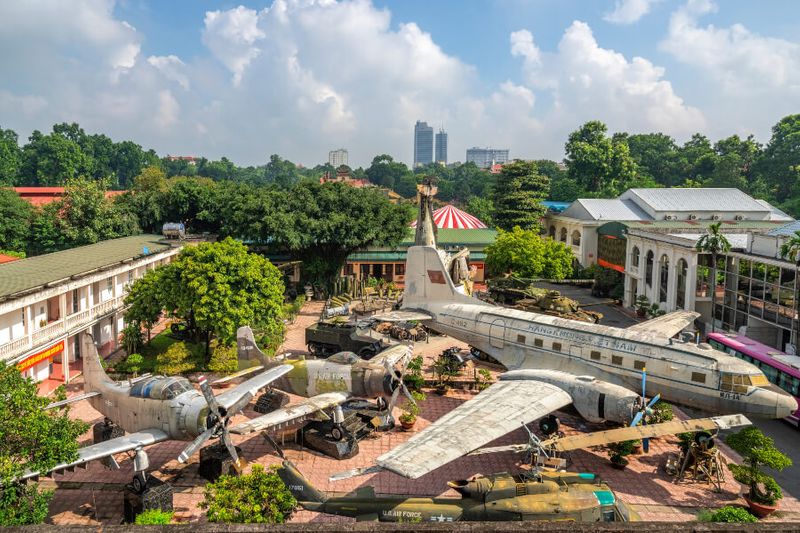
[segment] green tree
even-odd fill
[[[88,174],[92,166],[91,158],[83,151],[78,143],[62,133],[55,132],[46,136],[37,130],[29,137],[29,141],[23,148],[22,153],[21,178],[20,182],[25,185],[38,186],[63,186],[68,180],[83,174]]]
[[[474,196],[470,198],[465,207],[466,212],[476,217],[489,227],[494,227],[494,205],[491,200],[483,197]]]
[[[206,342],[206,355],[208,355],[211,336],[216,336],[223,344],[231,344],[235,339],[236,331],[240,326],[249,325],[255,328],[271,331],[282,328],[281,315],[284,288],[281,275],[277,268],[262,256],[249,253],[244,245],[230,238],[221,241],[183,248],[175,260],[160,269],[160,287],[150,289],[162,296],[162,305],[171,315],[186,319],[191,329],[202,333]]]
[[[795,262],[795,284],[800,278],[800,231],[796,231],[795,234],[790,237],[781,245],[780,252],[780,257]],[[800,331],[795,331],[795,353],[800,353]],[[793,300],[796,311],[800,311],[800,304],[798,301],[798,290],[796,286]]]
[[[0,363],[0,415],[0,462],[0,526],[16,526],[43,522],[46,516],[48,503],[52,495],[52,491],[40,491],[37,485],[19,485],[13,481],[27,470],[48,472],[57,464],[77,460],[78,438],[89,428],[87,423],[70,419],[66,410],[45,410],[51,399],[37,395],[37,384],[29,378],[24,378],[16,367]]]
[[[671,136],[661,133],[627,135],[626,140],[631,157],[636,164],[639,173],[649,177],[662,186],[671,187],[679,185],[684,179],[684,165],[681,159],[680,149]]]
[[[486,264],[490,277],[510,273],[526,278],[543,277],[563,279],[571,275],[573,258],[571,250],[562,243],[543,238],[534,230],[524,230],[517,226],[510,231],[500,230],[494,243],[486,248]]]
[[[764,466],[777,471],[781,471],[793,465],[791,459],[776,448],[773,439],[763,434],[758,428],[751,426],[729,436],[725,439],[726,444],[741,455],[744,465],[729,464],[728,466],[737,481],[750,487],[748,496],[751,501],[768,505],[772,505],[783,496],[781,490],[775,479],[761,471]]]
[[[509,231],[517,225],[525,229],[538,229],[545,210],[541,202],[546,199],[549,193],[549,178],[538,173],[534,162],[517,160],[511,163],[504,165],[495,185],[493,199],[495,214],[494,219],[497,226]]]
[[[718,156],[714,150],[708,138],[698,133],[692,136],[680,149],[680,158],[683,168],[683,175],[685,179],[689,179],[700,182],[710,179],[716,166]]]
[[[394,161],[392,157],[386,154],[382,154],[373,158],[371,164],[365,171],[368,179],[373,183],[379,186],[394,189],[400,182],[404,178],[408,178],[414,176],[404,163]],[[416,193],[416,188],[412,195]]]
[[[613,139],[608,137],[606,125],[598,121],[590,121],[571,133],[565,146],[567,173],[568,177],[574,180],[584,191],[604,196],[616,196],[629,187],[636,175],[636,165],[630,154],[627,142],[624,138],[617,137]]]
[[[720,253],[726,253],[730,250],[731,246],[730,242],[720,230],[721,224],[718,222],[710,225],[706,233],[697,241],[696,246],[697,251],[710,254],[712,263],[711,268],[710,290],[712,291],[712,331],[714,331],[716,318],[715,312],[717,285],[717,258]]]
[[[167,189],[164,199],[164,222],[183,222],[189,232],[213,231],[217,229],[219,222],[217,214],[219,185],[209,178],[177,176],[167,180]]]
[[[759,172],[763,175],[771,186],[775,188],[777,202],[784,202],[792,197],[797,199],[798,195],[791,196],[795,193],[800,192],[800,114],[786,116],[773,126],[771,138],[757,164]]]
[[[296,500],[276,472],[276,466],[266,471],[262,465],[254,465],[250,473],[238,476],[224,475],[215,482],[206,485],[204,493],[204,501],[199,505],[206,510],[209,523],[283,523],[290,518],[297,504]]]
[[[299,180],[300,176],[296,165],[290,161],[283,159],[276,154],[272,154],[269,161],[265,167],[264,176],[266,183],[273,184],[283,188],[288,188],[296,184]]]
[[[172,344],[163,352],[157,355],[155,370],[160,374],[168,376],[176,375],[191,371],[197,366],[192,358],[192,354],[185,342],[180,341]]]
[[[33,210],[32,206],[24,200],[12,189],[0,188],[0,249],[9,250],[18,252],[26,249],[30,233],[30,227]]]
[[[147,339],[149,343],[152,328],[158,321],[163,309],[163,298],[160,291],[161,283],[161,270],[155,269],[146,271],[144,276],[136,280],[128,287],[124,302],[126,306],[125,317],[126,323],[134,324],[138,327],[144,327],[147,331]]]
[[[0,127],[0,186],[5,185],[11,186],[16,185],[22,158],[22,151],[18,143],[18,136],[13,130],[9,129],[5,130]]]

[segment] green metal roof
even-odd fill
[[[55,282],[73,278],[126,261],[142,257],[144,248],[151,254],[170,248],[171,244],[158,235],[139,235],[103,241],[98,243],[20,260],[0,265],[0,301],[7,297]]]
[[[445,247],[449,245],[479,245],[483,247],[490,245],[496,240],[497,233],[496,229],[437,229],[437,242],[440,246]],[[401,246],[406,247],[413,245],[415,229],[409,228],[406,238],[401,242]]]
[[[366,251],[362,252],[357,252],[350,254],[347,258],[347,262],[405,262],[407,253],[404,251]],[[482,252],[475,252],[470,249],[469,257],[471,261],[482,261],[486,259],[486,254]]]

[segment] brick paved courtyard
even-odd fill
[[[630,465],[623,471],[612,469],[605,452],[589,450],[572,452],[570,470],[594,472],[609,483],[620,498],[639,512],[644,520],[661,521],[690,521],[700,509],[717,507],[731,503],[742,503],[739,486],[728,473],[721,493],[714,492],[709,485],[686,482],[676,485],[663,471],[662,466],[670,454],[677,453],[676,438],[652,440],[649,454],[632,457]],[[329,475],[352,468],[371,465],[374,458],[405,441],[412,433],[394,430],[360,441],[360,454],[350,460],[337,461],[289,442],[284,443],[285,455],[322,491],[348,491],[364,485],[373,485],[378,493],[456,496],[446,485],[446,481],[479,473],[518,472],[525,456],[521,454],[505,453],[461,458],[413,482],[388,471],[338,482],[329,482]],[[57,524],[116,524],[122,521],[122,487],[132,477],[132,461],[124,455],[119,455],[120,470],[108,470],[99,463],[43,481],[44,485],[57,488],[50,510],[48,521]],[[187,443],[168,441],[148,448],[152,474],[170,483],[175,491],[174,502],[177,519],[183,521],[204,521],[204,515],[198,505],[202,500],[205,481],[197,475],[198,457],[196,453],[185,466],[175,460]],[[418,431],[476,393],[458,390],[441,397],[431,393],[421,404],[421,414],[415,429]],[[306,305],[294,324],[290,326],[282,352],[305,352],[304,328],[318,319],[322,304],[315,302]],[[266,465],[280,464],[280,458],[259,434],[232,438],[250,462]],[[463,344],[446,337],[432,337],[428,342],[416,343],[415,352],[424,355],[428,363],[446,347]],[[599,429],[598,425],[589,424],[575,416],[559,413],[563,430],[568,434]],[[800,520],[800,502],[788,496],[781,501],[781,510],[774,519]],[[103,418],[84,401],[73,405],[71,415],[90,422],[99,422]],[[301,511],[292,518],[296,521],[327,521],[348,519]],[[525,442],[527,434],[521,429],[495,441],[493,445]],[[70,386],[70,394],[80,393],[82,387],[80,378]],[[248,408],[234,423],[257,414]],[[90,431],[81,444],[90,444]],[[723,453],[729,458],[733,454],[723,446]]]

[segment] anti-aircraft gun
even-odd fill
[[[562,295],[559,291],[534,287],[530,280],[509,276],[510,277],[492,280],[489,285],[489,293],[492,299],[499,303],[513,307],[521,310],[592,323],[598,323],[603,316],[602,313],[583,309],[581,304],[575,300]]]

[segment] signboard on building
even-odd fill
[[[55,356],[63,352],[65,347],[65,341],[63,340],[56,344],[29,356],[17,364],[17,368],[22,372],[44,361],[50,361]]]

